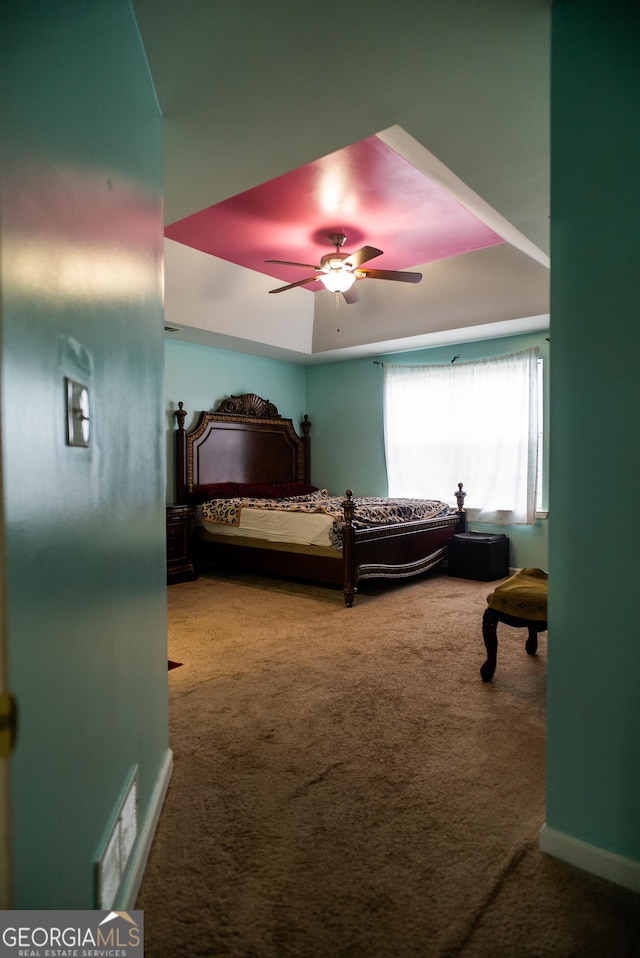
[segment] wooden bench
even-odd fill
[[[547,630],[547,609],[548,575],[543,570],[527,568],[519,571],[496,588],[487,598],[487,608],[483,614],[482,631],[487,654],[487,658],[480,670],[481,677],[484,682],[491,681],[496,670],[498,641],[497,636],[497,623],[503,623],[516,628],[528,628],[528,636],[525,647],[528,655],[535,655],[537,651],[539,633]]]

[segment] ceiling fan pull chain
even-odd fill
[[[340,307],[340,301],[341,293],[337,291],[335,292],[336,310],[336,329],[339,334],[340,331],[339,319]]]

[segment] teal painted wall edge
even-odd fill
[[[81,0],[14,2],[3,3],[1,106],[3,135],[2,224],[2,421],[9,679],[19,707],[19,731],[11,769],[13,905],[21,909],[95,908],[95,865],[124,785],[137,767],[139,832],[143,835],[168,754],[164,481],[165,463],[161,424],[163,352],[162,313],[162,123],[129,0],[88,3]],[[65,444],[65,375],[89,386],[90,442],[88,449]]]
[[[640,647],[637,624],[637,521],[630,497],[640,466],[635,420],[640,403],[637,242],[640,213],[640,182],[634,157],[640,156],[640,75],[639,71],[640,27],[637,6],[621,0],[604,5],[594,0],[558,0],[553,7],[552,79],[552,314],[553,327],[551,478],[548,715],[547,826],[559,833],[640,863]]]
[[[338,495],[350,487],[359,495],[387,495],[382,410],[383,369],[371,359],[353,360],[308,367],[265,359],[167,339],[165,347],[165,411],[167,419],[167,501],[174,500],[174,477],[173,460],[175,421],[173,413],[178,401],[183,401],[188,412],[187,426],[194,424],[196,412],[214,407],[222,397],[247,391],[255,392],[276,403],[282,415],[293,418],[296,428],[305,412],[311,420],[312,481]],[[547,333],[536,333],[376,357],[380,361],[419,363],[449,361],[454,354],[466,360],[505,353],[537,344],[544,360],[545,382],[549,379],[549,342]],[[547,567],[547,520],[538,520],[533,527],[494,527],[510,536],[512,566]],[[469,526],[487,531],[495,528],[485,525]],[[545,443],[548,449],[548,432],[546,428]]]

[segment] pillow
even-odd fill
[[[202,502],[212,499],[245,497],[246,498],[273,498],[278,499],[309,495],[318,491],[318,487],[309,484],[292,482],[286,483],[242,483],[227,482],[199,486],[193,497],[195,501]]]
[[[309,484],[290,482],[282,483],[244,483],[236,484],[236,496],[256,498],[273,498],[278,499],[309,495],[317,491],[318,487]]]
[[[237,490],[238,484],[234,483],[219,483],[199,486],[193,494],[192,499],[198,502],[203,502],[211,499],[222,498],[235,498],[238,494]]]

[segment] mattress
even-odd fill
[[[322,513],[291,512],[274,510],[263,510],[246,506],[241,509],[239,525],[226,525],[201,518],[202,527],[208,533],[218,537],[263,539],[268,541],[330,547],[331,543],[329,534],[335,521],[332,516]]]

